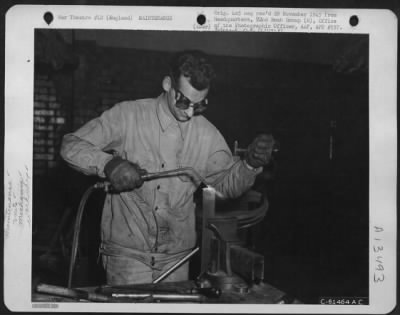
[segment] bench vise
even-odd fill
[[[202,218],[201,261],[201,271],[196,283],[201,287],[216,287],[226,291],[232,291],[240,293],[247,293],[252,285],[261,283],[264,279],[264,256],[245,247],[245,242],[239,238],[239,230],[249,227],[261,221],[265,215],[268,208],[268,202],[262,198],[261,194],[254,191],[249,191],[246,195],[242,197],[247,205],[250,202],[258,205],[257,209],[240,211],[229,211],[220,214],[216,213],[216,194],[212,187],[203,188],[202,207]]]

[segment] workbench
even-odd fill
[[[231,291],[222,291],[220,296],[217,298],[206,298],[200,303],[215,304],[269,304],[284,303],[287,296],[285,293],[270,285],[263,282],[263,283],[252,285],[247,293],[242,293]],[[73,302],[94,303],[87,300],[81,299],[76,299],[34,292],[32,295],[32,302],[55,302],[59,303],[66,302]],[[178,290],[189,289],[195,287],[195,283],[192,281],[183,281],[185,282],[163,283],[159,283],[156,289],[161,291],[164,290],[170,291],[175,289]],[[123,299],[115,302],[132,303],[149,303],[149,301],[145,299],[140,300],[140,299],[131,300],[127,299]],[[86,287],[78,289],[88,292],[99,292],[100,287]],[[295,300],[294,301],[290,301],[290,303],[300,303]],[[150,302],[151,303],[158,302],[155,300]],[[174,303],[180,303],[175,301],[170,301]],[[131,288],[136,288],[133,284]],[[143,285],[138,285],[138,287],[143,287]]]

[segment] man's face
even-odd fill
[[[174,116],[177,121],[184,122],[189,121],[195,113],[195,107],[200,104],[205,102],[209,89],[207,88],[203,90],[199,91],[192,87],[188,79],[181,75],[177,82],[172,82],[172,77],[171,80],[172,85],[168,93],[168,106],[172,115]],[[186,97],[186,103],[192,103],[187,109],[181,109],[176,106],[178,101],[185,99]]]

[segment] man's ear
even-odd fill
[[[169,92],[171,90],[172,86],[172,81],[170,76],[165,76],[162,82],[162,86],[164,91],[167,92]]]

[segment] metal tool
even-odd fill
[[[202,184],[205,186],[211,185],[197,172],[196,172],[194,168],[190,167],[185,167],[166,171],[156,172],[148,172],[144,170],[140,175],[141,179],[144,181],[148,181],[160,178],[172,177],[177,176],[186,176],[193,180],[197,184]],[[107,192],[111,192],[112,188],[111,183],[106,181],[102,182],[95,183],[95,188],[99,188],[103,189]]]
[[[196,287],[185,287],[185,285],[179,285],[176,283],[167,283],[162,283],[157,284],[151,283],[141,284],[119,285],[115,286],[105,285],[101,286],[94,291],[105,295],[122,294],[139,294],[148,295],[149,293],[154,294],[196,294],[200,294],[208,298],[217,298],[221,296],[221,290],[217,288],[213,287],[202,288]]]
[[[37,285],[36,290],[37,292],[42,293],[50,294],[75,299],[82,299],[95,302],[110,302],[113,300],[109,296],[99,293],[88,292],[83,290],[67,288],[59,286],[51,285],[42,283]]]
[[[181,266],[187,261],[196,253],[199,251],[199,247],[197,247],[189,253],[167,270],[154,280],[153,279],[153,283],[157,283],[164,279],[171,273],[177,269]]]
[[[164,301],[189,302],[201,302],[205,301],[205,296],[200,294],[196,294],[162,293],[113,293],[112,296],[114,298],[126,298],[138,300],[146,299]]]

